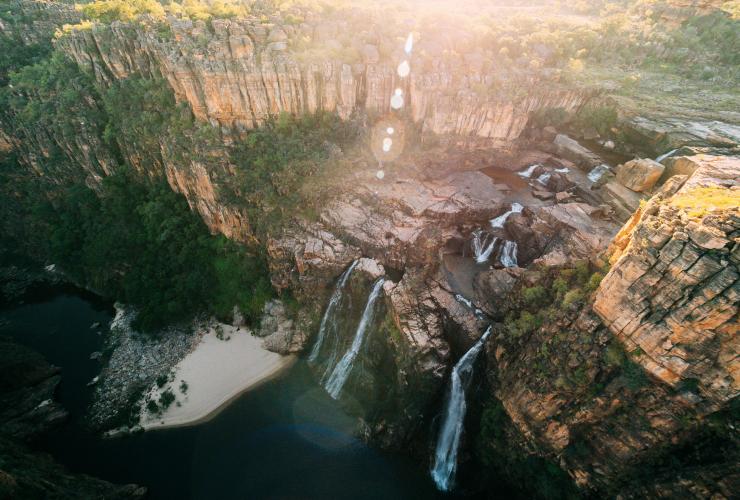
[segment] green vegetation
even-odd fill
[[[175,401],[176,397],[170,388],[168,389],[161,394],[159,399],[159,403],[163,409],[167,409]]]
[[[249,8],[245,2],[238,0],[212,0],[208,1],[198,0],[97,0],[77,6],[88,23],[83,22],[79,24],[65,26],[65,31],[89,28],[89,21],[108,23],[115,21],[131,22],[139,19],[145,15],[157,20],[162,20],[168,14],[195,20],[207,20],[213,18],[226,18],[243,17],[249,15]]]
[[[522,448],[510,445],[514,439],[522,439],[500,402],[492,399],[482,411],[479,432],[475,439],[476,447],[476,457],[485,467],[495,471],[491,475],[492,480],[498,476],[505,476],[509,482],[517,487],[530,498],[553,499],[575,499],[581,497],[571,478],[554,462],[523,452]]]
[[[699,218],[713,211],[725,210],[740,211],[740,194],[733,190],[720,187],[695,187],[687,191],[679,193],[670,199],[669,205],[679,208],[684,209],[690,217]]]
[[[35,219],[46,221],[48,238],[47,256],[77,281],[88,284],[108,296],[135,306],[139,312],[135,326],[147,330],[158,328],[172,322],[186,320],[203,311],[227,318],[235,304],[240,306],[249,320],[256,321],[264,300],[272,295],[263,256],[258,251],[240,247],[222,237],[211,236],[199,216],[191,212],[183,197],[175,193],[162,181],[143,185],[124,170],[104,180],[99,196],[87,187],[74,186],[66,190],[54,204],[41,203],[32,215]]]
[[[571,268],[564,268],[557,270],[548,270],[539,277],[538,283],[530,287],[523,287],[519,293],[521,300],[515,310],[519,311],[518,315],[510,314],[505,320],[505,324],[509,332],[516,338],[531,333],[555,317],[560,309],[574,310],[583,303],[590,294],[597,290],[604,274],[598,271],[594,272],[588,261],[580,261]]]
[[[327,113],[310,114],[296,118],[284,113],[250,133],[245,140],[236,145],[231,158],[237,166],[235,193],[239,193],[235,201],[242,199],[259,238],[279,232],[285,220],[300,215],[310,218],[319,211],[336,178],[350,168],[340,156],[328,161],[334,148],[354,145],[359,136],[359,128],[351,123],[343,123],[336,115]]]

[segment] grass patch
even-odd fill
[[[686,210],[689,217],[702,217],[710,212],[720,210],[733,210],[738,211],[740,206],[740,191],[719,187],[697,187],[675,195],[671,200],[669,205]]]

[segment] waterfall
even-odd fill
[[[529,166],[526,170],[516,173],[521,177],[526,178],[530,178],[536,168],[541,166],[541,164],[534,164]]]
[[[343,273],[340,277],[321,321],[317,339],[308,358],[308,362],[315,362],[318,357],[326,335],[327,330],[329,327],[336,329],[335,313],[342,298],[344,289],[350,275],[357,264],[359,260],[355,260]]]
[[[537,182],[538,182],[543,185],[546,186],[549,181],[551,177],[551,173],[543,173],[537,178]]]
[[[380,278],[375,283],[369,296],[359,324],[356,331],[354,339],[350,348],[344,355],[334,369],[327,381],[324,387],[332,398],[337,399],[339,396],[352,368],[354,362],[362,346],[366,331],[373,321],[375,304],[382,288],[384,282],[384,278]]]
[[[485,263],[489,258],[498,240],[496,237],[491,238],[491,235],[477,228],[473,233],[471,244],[474,254],[476,262],[480,264]]]
[[[491,331],[490,325],[484,334],[475,344],[457,363],[452,370],[444,417],[436,447],[434,464],[431,470],[431,474],[438,488],[443,491],[449,491],[453,485],[457,462],[457,456],[460,439],[462,433],[466,408],[465,392],[471,383],[474,363]]]
[[[512,204],[511,209],[500,216],[495,218],[490,221],[490,223],[493,228],[503,228],[506,221],[511,214],[516,213],[521,213],[524,207],[520,204],[516,202]]]
[[[589,172],[587,176],[589,180],[593,183],[597,182],[609,169],[608,165],[602,164],[595,167]]]
[[[566,174],[570,172],[569,168],[565,167],[557,169],[553,170],[558,173],[561,173]]]
[[[501,254],[500,259],[501,264],[505,267],[518,267],[517,256],[517,243],[513,241],[506,241],[503,246]]]
[[[654,160],[658,163],[671,156],[677,152],[678,150],[676,149],[674,149],[670,151],[662,155],[661,155]]]
[[[476,307],[471,300],[464,296],[458,293],[459,294],[455,294],[455,299],[459,302],[463,304],[474,312],[475,316],[480,319],[485,317],[485,313],[480,309]]]

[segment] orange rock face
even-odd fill
[[[613,266],[603,281],[594,301],[594,310],[629,351],[635,352],[641,365],[656,378],[674,387],[683,381],[695,380],[702,395],[715,404],[720,404],[740,394],[740,378],[738,304],[740,300],[740,238],[740,159],[700,155],[692,159],[699,167],[684,184],[670,182],[641,210],[636,213],[615,240]]]

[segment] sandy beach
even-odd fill
[[[141,426],[147,430],[198,424],[213,417],[237,396],[274,376],[294,362],[296,356],[283,356],[266,350],[261,346],[262,340],[243,327],[239,330],[232,325],[218,324],[222,332],[219,339],[214,325],[205,333],[197,347],[177,364],[168,382],[160,388],[156,384],[149,390],[147,400],[160,401],[160,396],[169,390],[176,400],[158,414],[150,412],[144,404],[141,415]]]

